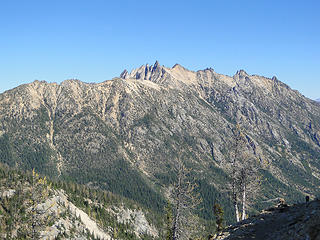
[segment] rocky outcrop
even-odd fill
[[[47,226],[46,230],[42,231],[40,235],[40,239],[55,239],[61,233],[61,229],[70,234],[71,231],[76,231],[73,229],[76,229],[77,236],[73,239],[85,239],[80,233],[85,232],[89,232],[96,238],[107,240],[111,239],[111,236],[100,228],[95,221],[90,218],[86,213],[77,207],[71,202],[67,198],[65,194],[62,190],[58,190],[54,192],[52,197],[47,199],[44,203],[38,206],[39,209],[47,209],[51,210],[46,214],[50,215],[55,214],[53,215],[59,216],[60,213],[64,213],[68,217],[58,217],[56,222],[51,226]]]
[[[145,234],[151,236],[155,238],[159,236],[159,232],[158,231],[155,227],[150,225],[145,216],[145,214],[143,211],[135,209],[130,209],[122,207],[118,208],[114,207],[109,209],[109,210],[112,214],[117,216],[117,220],[122,223],[131,225],[132,226],[137,237],[138,237]]]
[[[273,239],[282,240],[289,240],[293,239],[298,240],[312,239],[315,240],[320,239],[320,200],[316,200],[311,202],[303,204],[298,204],[290,206],[286,205],[281,205],[264,210],[261,214],[255,216],[240,222],[236,225],[230,226],[217,235],[212,238],[218,240],[254,239],[275,240]]]
[[[96,193],[105,197],[104,201],[100,202],[95,199],[86,198],[78,192],[79,196],[73,192],[72,197],[65,191],[58,188],[52,189],[51,185],[46,185],[45,178],[38,181],[45,184],[41,191],[37,192],[41,187],[40,185],[32,186],[31,179],[21,181],[25,176],[11,171],[10,174],[15,175],[16,178],[7,178],[8,169],[0,165],[0,171],[2,175],[0,177],[0,221],[2,228],[0,235],[0,239],[21,239],[24,233],[31,235],[31,231],[37,221],[36,230],[39,234],[36,238],[42,240],[65,239],[99,239],[103,240],[132,238],[136,235],[135,239],[144,239],[144,237],[149,237],[158,238],[159,232],[146,218],[146,210],[136,207],[127,207],[128,201],[125,204],[119,197],[117,202],[113,201],[112,206],[107,198],[113,195],[105,192]],[[42,200],[34,204],[33,196],[40,192]],[[16,210],[12,213],[13,205]],[[101,217],[97,212],[103,213]],[[36,219],[31,218],[31,213]],[[11,185],[13,189],[7,187]],[[101,210],[106,208],[106,212]],[[153,214],[149,212],[149,217]],[[10,223],[7,219],[11,219]],[[120,230],[122,234],[118,234]],[[85,203],[85,206],[80,203]]]

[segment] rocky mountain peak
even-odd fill
[[[194,72],[192,71],[191,71],[188,69],[177,63],[171,68],[171,70],[183,72]]]
[[[148,64],[142,66],[138,68],[133,70],[129,73],[125,70],[120,74],[120,78],[124,79],[145,80],[151,81],[155,83],[163,85],[178,86],[181,84],[185,84],[196,83],[196,73],[187,69],[180,65],[176,64],[171,68],[166,67],[161,65],[157,60],[154,64],[149,66]]]
[[[155,70],[159,67],[160,67],[160,65],[158,61],[156,60],[155,64],[153,66],[154,71]],[[148,65],[148,64],[147,63],[147,65]]]
[[[186,68],[185,68],[181,65],[177,63],[170,69],[185,69],[186,71]]]
[[[127,70],[126,69],[120,74],[120,78],[125,79],[127,78],[129,74]]]
[[[235,75],[237,76],[244,77],[250,76],[242,69],[240,70],[238,70]]]
[[[134,69],[129,73],[126,69],[120,74],[120,78],[123,79],[150,81],[159,85],[168,86],[175,88],[180,88],[186,85],[196,85],[201,84],[210,85],[217,80],[221,83],[225,84],[230,87],[241,86],[242,90],[246,89],[246,92],[249,92],[256,88],[263,89],[271,94],[279,88],[285,88],[287,92],[290,88],[287,85],[278,80],[276,76],[269,78],[257,75],[251,75],[242,69],[238,70],[233,76],[229,76],[217,73],[211,68],[207,68],[203,70],[193,71],[190,70],[177,63],[172,68],[161,65],[157,60],[153,65],[146,64]]]
[[[158,74],[162,71],[163,67],[163,66],[160,65],[158,61],[157,60],[154,64],[149,66],[148,64],[140,66],[139,68],[132,70],[129,74],[128,71],[126,69],[120,74],[120,78],[125,79],[147,80],[151,80],[153,79],[155,74],[158,73]]]
[[[180,66],[177,62],[172,68],[175,68],[181,66],[181,64]]]
[[[245,71],[241,69],[240,71],[239,69],[233,77],[233,80],[238,84],[243,84],[247,85],[248,82],[251,82],[251,78],[250,77]]]

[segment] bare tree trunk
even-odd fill
[[[230,164],[229,176],[231,181],[231,188],[232,188],[230,192],[233,203],[233,207],[235,208],[235,213],[237,221],[246,219],[246,211],[251,202],[252,197],[259,188],[258,179],[260,164],[256,157],[252,146],[253,142],[248,135],[244,134],[238,123],[234,132],[232,150],[230,156],[231,159]]]
[[[235,167],[233,166],[232,187],[232,194],[234,209],[235,209],[236,221],[239,222],[240,218],[239,216],[238,201],[236,186],[235,171]]]
[[[243,191],[242,195],[243,193],[242,197],[243,195],[242,204],[242,220],[245,220],[246,216],[246,186],[244,183],[243,187]]]
[[[235,187],[235,181],[233,181],[233,203],[235,211],[236,219],[236,220],[238,223],[240,219],[239,214],[238,203],[237,199],[237,195]]]
[[[237,203],[235,202],[234,204],[236,217],[236,221],[239,222],[240,220],[239,212]]]

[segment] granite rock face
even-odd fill
[[[80,181],[96,185],[110,185],[112,181],[107,170],[119,168],[118,163],[123,162],[142,176],[148,186],[153,189],[155,183],[166,187],[168,175],[176,158],[181,157],[199,178],[218,189],[223,188],[225,163],[229,157],[230,147],[232,143],[232,130],[238,122],[245,131],[255,155],[265,166],[264,177],[275,180],[267,184],[271,195],[283,196],[287,194],[273,185],[274,181],[281,185],[301,193],[317,194],[320,176],[320,105],[302,95],[277,79],[248,74],[242,69],[233,76],[228,76],[217,73],[210,68],[193,72],[177,64],[170,68],[163,66],[157,62],[153,65],[144,65],[130,72],[125,70],[119,78],[95,84],[82,82],[78,80],[67,80],[59,84],[36,81],[5,92],[0,95],[0,161],[26,168],[36,167],[38,171],[57,177],[70,176]],[[80,179],[84,172],[86,176]]]

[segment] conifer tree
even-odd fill
[[[214,212],[214,215],[216,219],[216,222],[217,232],[221,232],[219,231],[223,230],[224,213],[224,212],[220,204],[216,203],[215,203],[213,208]]]
[[[37,174],[33,168],[32,174],[31,191],[29,206],[29,215],[31,218],[31,229],[26,230],[28,231],[27,235],[32,239],[38,239],[41,231],[43,229],[47,226],[53,216],[49,214],[49,210],[55,205],[55,201],[49,206],[42,204],[48,199],[50,190],[51,188],[51,184],[48,184],[46,177],[42,178]]]
[[[249,138],[247,136],[241,128],[239,124],[237,124],[233,132],[233,144],[229,163],[228,164],[229,180],[230,178],[229,187],[229,194],[233,204],[235,212],[236,220],[237,222],[245,219],[247,215],[246,213],[248,206],[250,202],[250,198],[259,190],[260,181],[259,172],[260,165],[257,160],[252,149],[252,140]],[[243,207],[240,215],[239,207]]]
[[[197,185],[190,180],[190,170],[186,168],[180,159],[176,162],[176,169],[177,179],[171,191],[172,217],[172,225],[171,230],[172,238],[168,238],[173,240],[184,239],[188,239],[190,234],[190,229],[187,228],[191,225],[192,211],[200,204],[201,200],[198,193],[194,192]]]

